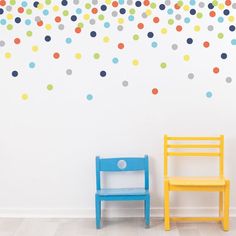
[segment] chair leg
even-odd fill
[[[228,231],[229,229],[229,209],[230,193],[230,181],[228,180],[226,180],[226,182],[224,194],[224,208],[223,212],[224,210],[223,223],[223,227],[224,231]]]
[[[145,222],[146,226],[149,226],[150,224],[150,198],[149,194],[146,198],[146,200],[144,202],[145,208],[144,206],[145,212]]]
[[[99,229],[101,228],[101,199],[100,201],[99,197],[96,196],[95,199],[96,216],[96,228]]]
[[[219,216],[220,218],[223,217],[223,192],[219,192]]]
[[[164,182],[164,218],[165,230],[168,231],[170,230],[170,215],[169,211],[170,213],[169,206],[169,183],[166,179]]]

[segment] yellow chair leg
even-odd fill
[[[223,192],[219,192],[219,217],[223,217]]]
[[[226,231],[230,230],[229,229],[229,209],[230,193],[230,183],[228,179],[226,182],[224,194],[224,209],[223,224],[223,229]]]
[[[164,182],[164,220],[165,230],[168,231],[170,230],[170,215],[169,211],[170,213],[169,206],[169,183],[166,179]]]

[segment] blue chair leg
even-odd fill
[[[145,222],[146,226],[149,226],[150,224],[150,196],[148,195],[146,196],[145,205]]]
[[[96,228],[99,229],[101,228],[101,199],[100,201],[99,197],[96,196],[95,199],[96,216]]]

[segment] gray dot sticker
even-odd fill
[[[182,18],[180,14],[177,14],[175,17],[176,20],[181,20],[181,18]]]
[[[194,78],[194,74],[193,73],[189,73],[188,76],[189,79],[193,79]]]
[[[5,42],[1,40],[0,43],[0,47],[4,47],[5,46]]]
[[[98,1],[96,0],[92,0],[92,4],[95,5],[99,4],[98,3]]]
[[[210,25],[207,27],[208,31],[213,31],[214,30],[214,26],[212,25]]]
[[[236,3],[233,3],[232,6],[233,9],[236,9]]]
[[[73,0],[73,4],[76,5],[80,4],[79,3],[79,0]]]
[[[205,3],[203,2],[199,2],[199,6],[200,8],[204,8],[205,7]]]
[[[117,31],[122,31],[123,30],[123,26],[122,25],[118,25],[117,29],[119,30]]]
[[[126,168],[127,166],[127,162],[124,160],[119,160],[117,164],[118,168],[122,170]]]
[[[67,69],[66,72],[67,75],[72,75],[72,70],[71,69]]]
[[[113,17],[117,17],[118,14],[117,11],[113,11],[112,14]]]
[[[170,0],[166,0],[165,3],[165,5],[169,6],[171,3],[171,1]]]
[[[6,5],[6,9],[8,12],[12,11],[12,7],[8,5],[7,7]]]
[[[123,81],[122,84],[124,87],[127,87],[129,83],[127,82],[129,81]]]
[[[178,49],[178,45],[176,44],[172,44],[172,46],[171,46],[173,50],[177,50]]]
[[[90,21],[89,21],[91,25],[94,25],[96,23],[95,19],[90,19]]]
[[[41,21],[41,17],[40,16],[36,16],[35,19],[36,23],[37,22]]]
[[[226,80],[227,83],[231,83],[232,82],[232,78],[231,77],[227,77]]]
[[[147,18],[147,14],[144,12],[143,14],[142,12],[142,17],[145,18]]]
[[[128,5],[132,5],[133,3],[133,1],[132,0],[128,0],[127,3]]]
[[[59,30],[64,30],[64,28],[65,28],[63,24],[61,24],[58,26]]]

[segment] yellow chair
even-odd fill
[[[196,221],[212,221],[221,222],[225,231],[229,231],[229,207],[230,181],[224,177],[224,136],[222,135],[218,137],[172,137],[165,135],[164,138],[164,210],[165,230],[170,230],[170,221],[189,221],[187,222]],[[169,191],[196,191],[215,192],[219,192],[219,217],[170,217],[169,198]],[[168,157],[219,157],[219,176],[215,177],[176,177],[168,176]]]

